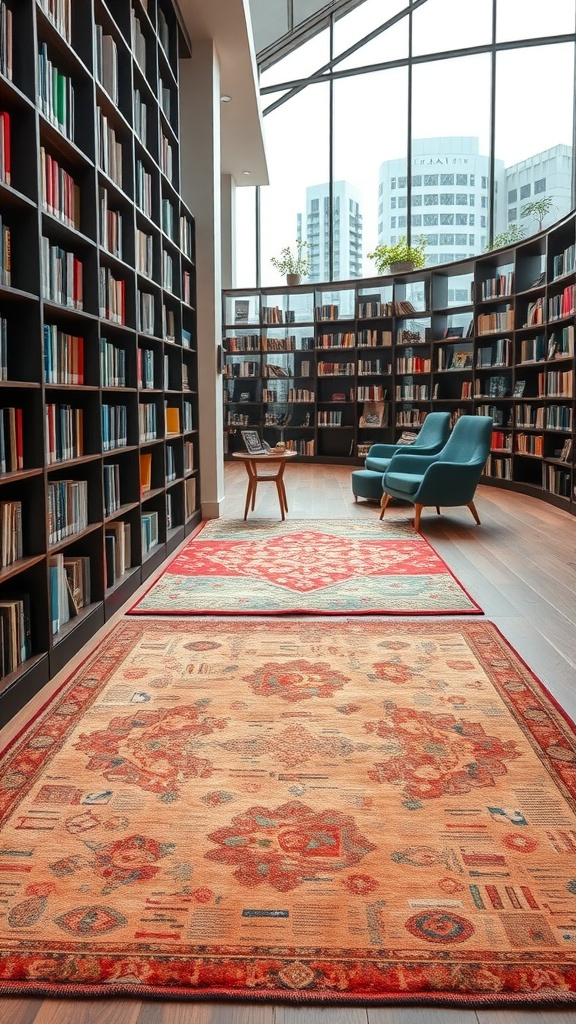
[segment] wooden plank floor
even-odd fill
[[[576,720],[576,520],[565,512],[514,492],[484,486],[478,489],[476,503],[483,525],[476,527],[467,509],[453,509],[438,517],[433,510],[424,510],[420,530],[444,559],[458,579],[569,714]],[[324,1007],[216,1002],[169,1002],[130,999],[79,1000],[0,998],[1,1024],[576,1024],[576,1009],[509,1010],[396,1007],[378,1008]],[[350,488],[349,467],[295,464],[288,466],[286,478],[290,518],[379,518],[377,506],[363,502],[354,503]],[[247,477],[243,465],[229,464],[225,467],[226,493],[222,515],[232,518],[243,517]],[[277,518],[279,514],[274,484],[259,485],[254,517]],[[408,506],[390,505],[386,518],[411,518]],[[32,710],[32,705],[0,735],[6,740]]]

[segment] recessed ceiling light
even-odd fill
[[[241,173],[243,173],[243,175],[249,176],[251,175],[251,171],[249,170],[245,170]]]
[[[231,102],[232,97],[228,95],[222,95],[221,97],[221,101],[222,103],[226,103]]]

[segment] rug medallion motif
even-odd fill
[[[204,622],[142,618],[120,622],[2,756],[0,766],[0,994],[128,995],[364,1004],[415,1003],[452,1005],[565,1004],[576,1001],[576,740],[574,729],[491,623],[483,621],[295,620],[210,619]]]
[[[236,520],[209,520],[167,567],[162,575],[132,609],[131,613],[174,614],[268,614],[293,613],[342,614],[408,614],[475,613],[480,611],[427,541],[406,521],[342,520],[276,522],[258,519],[247,522]]]

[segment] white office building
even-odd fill
[[[347,181],[335,181],[333,188],[334,219],[333,224],[333,279],[357,278],[362,276],[362,215],[360,211],[360,192]],[[330,251],[330,207],[328,182],[306,188],[306,214],[297,214],[297,226],[298,236],[307,240],[310,259],[310,271],[307,278],[311,281],[324,281],[330,279],[329,255]]]
[[[413,240],[423,235],[427,242],[427,265],[449,262],[480,253],[487,245],[489,226],[489,157],[479,153],[479,140],[475,136],[415,139],[412,144],[411,217],[411,231]],[[384,162],[379,172],[378,221],[378,243],[394,244],[408,233],[408,217],[407,162],[405,157]],[[505,186],[504,163],[496,160],[496,183],[498,191]]]
[[[506,168],[506,226],[517,224],[523,228],[527,236],[540,227],[547,227],[570,212],[572,208],[571,194],[572,186],[572,148],[566,145],[557,145]],[[533,215],[522,216],[523,207],[543,197],[550,197],[554,204],[540,225]]]

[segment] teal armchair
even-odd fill
[[[446,412],[430,412],[426,417],[414,442],[408,445],[376,443],[371,446],[365,461],[365,468],[353,471],[351,475],[352,491],[357,502],[359,496],[371,500],[380,501],[382,494],[382,477],[392,458],[399,451],[411,457],[418,454],[433,454],[441,450],[449,436],[450,430],[450,414]]]
[[[388,467],[391,458],[399,451],[410,455],[414,452],[425,455],[431,455],[439,452],[446,442],[450,433],[450,412],[428,412],[413,444],[407,445],[376,443],[371,446],[365,461],[366,469],[384,473]]]
[[[467,506],[478,524],[480,520],[473,500],[476,489],[490,450],[493,425],[493,417],[465,415],[458,419],[448,440],[440,452],[431,456],[414,454],[410,456],[400,453],[393,456],[382,480],[381,520],[391,497],[409,501],[415,505],[414,530],[419,531],[421,510],[425,506],[435,506],[439,515],[441,507]]]

